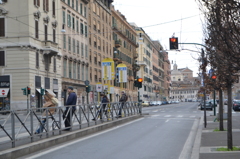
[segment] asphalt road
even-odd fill
[[[203,115],[203,111],[197,110],[197,103],[178,103],[180,104],[175,104],[151,107],[144,108],[142,113],[149,113],[149,115],[145,115],[144,117],[126,124],[119,126],[82,138],[60,145],[23,157],[21,158],[56,159],[67,159],[65,158],[78,159],[80,158],[85,159],[120,159],[124,158],[129,159],[175,159],[179,158],[186,159],[191,155],[191,148],[193,144],[199,118]],[[206,113],[213,113],[209,111]]]

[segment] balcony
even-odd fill
[[[44,55],[55,56],[58,54],[58,47],[57,49],[58,45],[58,44],[51,41],[43,41],[42,43],[43,53]]]
[[[138,58],[138,53],[134,53],[133,56],[133,58],[136,58],[134,59]]]
[[[88,4],[90,1],[91,0],[81,0],[86,4]]]
[[[135,64],[142,66],[147,66],[147,63],[144,61],[139,61]]]
[[[119,48],[121,45],[121,41],[119,40],[115,40],[115,48]]]

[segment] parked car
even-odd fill
[[[233,103],[233,107],[232,107],[234,111],[236,111],[240,110],[240,100],[235,100]]]
[[[156,106],[157,104],[157,102],[155,101],[150,101],[150,106]]]
[[[211,102],[207,101],[206,100],[205,106],[206,104],[206,109],[211,109],[212,111],[213,107],[213,104]],[[200,109],[203,110],[204,108],[204,104],[203,100],[200,104]]]
[[[162,105],[162,102],[160,101],[156,101],[157,105]]]
[[[167,101],[162,101],[162,105],[168,104],[167,103]]]
[[[142,101],[142,106],[149,106],[149,101]]]
[[[223,103],[224,101],[224,105],[227,105],[228,101],[227,99],[224,99]]]
[[[212,99],[207,101],[207,102],[211,102],[213,106],[214,103],[214,100]],[[217,101],[215,99],[215,107],[217,107]]]

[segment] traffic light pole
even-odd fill
[[[216,108],[215,103],[216,105],[215,100],[216,96],[215,92],[215,88],[213,94],[214,92],[213,96],[214,94],[214,99],[213,103],[214,107],[214,116],[216,116]]]
[[[27,114],[28,114],[30,110],[29,103],[29,94],[27,94]]]

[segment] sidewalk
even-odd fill
[[[216,151],[216,148],[223,147],[227,147],[227,131],[222,131],[214,132],[214,129],[219,129],[219,123],[218,121],[214,122],[215,117],[217,116],[207,116],[207,125],[205,129],[204,127],[204,123],[203,121],[201,125],[198,126],[202,126],[201,135],[201,140],[199,154],[199,159],[240,159],[240,151]],[[240,112],[238,112],[232,115],[232,130],[233,146],[240,147]],[[224,129],[227,130],[227,120],[224,120]]]

